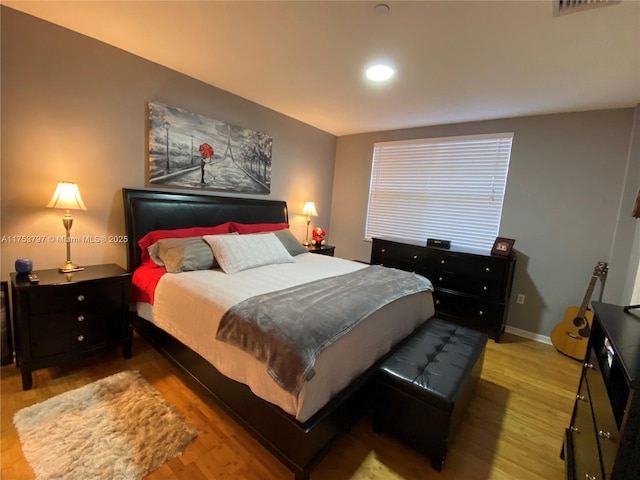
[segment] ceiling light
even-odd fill
[[[378,64],[370,67],[366,70],[366,77],[373,81],[380,82],[387,80],[393,76],[394,72],[393,68],[387,65],[382,64]]]

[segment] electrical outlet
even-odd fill
[[[518,294],[516,300],[517,304],[524,304],[525,302],[525,295],[523,294]]]

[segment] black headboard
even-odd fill
[[[132,271],[140,265],[140,250],[137,242],[149,232],[154,230],[184,228],[198,226],[212,226],[231,221],[243,223],[271,223],[288,222],[287,206],[285,201],[214,196],[207,195],[130,189],[123,189],[126,231],[128,236],[128,249],[127,254],[128,270]]]

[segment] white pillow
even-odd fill
[[[295,259],[287,251],[280,240],[272,233],[262,233],[258,234],[234,235],[206,235],[202,237],[210,245],[216,260],[224,272],[229,274],[265,265],[285,263],[295,263]]]

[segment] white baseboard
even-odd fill
[[[552,345],[550,337],[531,332],[513,327],[506,325],[505,332],[513,334],[522,337],[526,338],[531,339],[538,342],[547,344]]]

